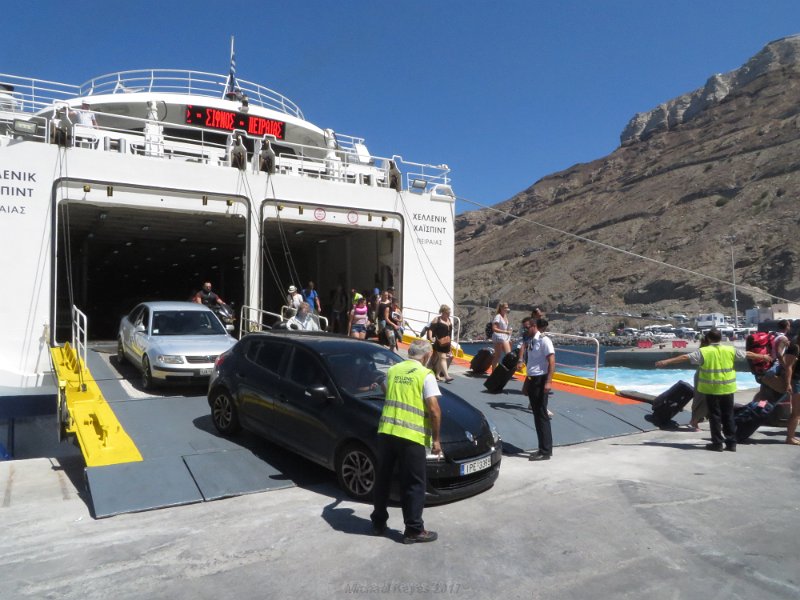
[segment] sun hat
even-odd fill
[[[292,293],[297,291],[297,289],[294,285],[290,285],[287,292]]]

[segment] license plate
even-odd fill
[[[491,456],[488,456],[471,462],[465,463],[460,465],[460,475],[468,475],[491,467]]]
[[[211,375],[214,369],[208,368],[205,369],[201,369],[197,372],[200,376],[204,376]]]

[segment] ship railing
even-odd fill
[[[162,122],[93,110],[99,121],[112,119],[122,127],[86,127],[70,121],[70,114],[77,109],[68,102],[82,93],[103,91],[108,84],[99,78],[84,89],[51,82],[0,75],[0,132],[31,139],[53,141],[59,110],[63,109],[69,124],[71,142],[79,147],[216,164],[221,166],[230,164],[230,135],[228,144],[210,141],[218,138],[220,132],[186,124]],[[279,144],[292,149],[293,153],[281,153],[277,158],[277,167],[284,173],[298,174],[338,181],[385,187],[391,186],[395,167],[406,176],[406,188],[414,192],[430,191],[437,197],[437,189],[449,184],[449,167],[445,165],[430,165],[407,161],[397,154],[390,158],[370,155],[362,138],[336,133],[338,149],[329,149],[283,141]],[[148,132],[148,126],[191,132],[191,140],[175,135]],[[21,116],[27,124],[36,123],[34,130],[17,131],[15,123]],[[253,138],[240,131],[259,149],[261,138]],[[258,169],[257,150],[252,157],[252,164]],[[445,196],[453,192],[445,190]]]
[[[0,74],[0,111],[28,113],[35,113],[49,106],[58,101],[64,101],[76,98],[80,92],[80,87],[51,81],[20,77],[8,74]]]
[[[398,167],[402,166],[401,171],[404,173],[406,181],[406,188],[412,191],[421,193],[427,191],[443,186],[449,186],[451,181],[449,177],[450,170],[449,166],[445,164],[437,165],[432,165],[407,161],[398,155],[394,155],[392,159]]]
[[[593,375],[585,378],[593,381],[594,389],[597,389],[599,368],[600,346],[599,340],[593,337],[551,332],[546,333],[553,341],[556,348],[556,367],[566,368],[571,370],[584,371]],[[587,351],[576,350],[562,347],[563,344],[587,346]],[[581,363],[579,357],[585,357],[591,359],[593,366],[586,366],[585,360]],[[563,360],[569,360],[574,358],[573,362],[560,362]]]
[[[246,95],[248,104],[278,111],[304,120],[303,114],[298,105],[283,95],[271,89],[252,82],[237,78],[235,89],[231,91],[228,86],[228,75],[186,70],[152,69],[124,71],[107,74],[91,79],[80,86],[80,95],[84,96],[125,94],[142,92],[201,96],[215,98],[227,98],[242,102]]]

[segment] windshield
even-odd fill
[[[220,322],[211,311],[183,310],[174,310],[170,311],[159,311],[154,313],[152,321],[152,336],[183,336],[206,335],[226,335],[226,331]]]
[[[381,383],[385,381],[388,369],[403,360],[400,356],[376,344],[365,343],[363,344],[347,344],[347,349],[340,352],[333,352],[324,356],[328,364],[334,379],[341,389],[355,396],[383,396]]]

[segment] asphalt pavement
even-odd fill
[[[557,448],[551,462],[529,462],[525,456],[505,456],[497,485],[476,497],[424,510],[426,525],[441,535],[435,543],[408,546],[401,544],[402,520],[399,507],[390,509],[390,533],[383,538],[370,535],[370,506],[345,499],[328,472],[310,466],[295,487],[172,508],[93,519],[84,492],[81,460],[75,457],[0,462],[0,532],[0,599],[79,599],[364,598],[427,597],[529,599],[551,598],[760,599],[799,598],[800,502],[800,449],[783,444],[785,431],[766,427],[755,434],[755,444],[740,445],[737,453],[705,452],[708,430],[700,431],[654,431]]]

